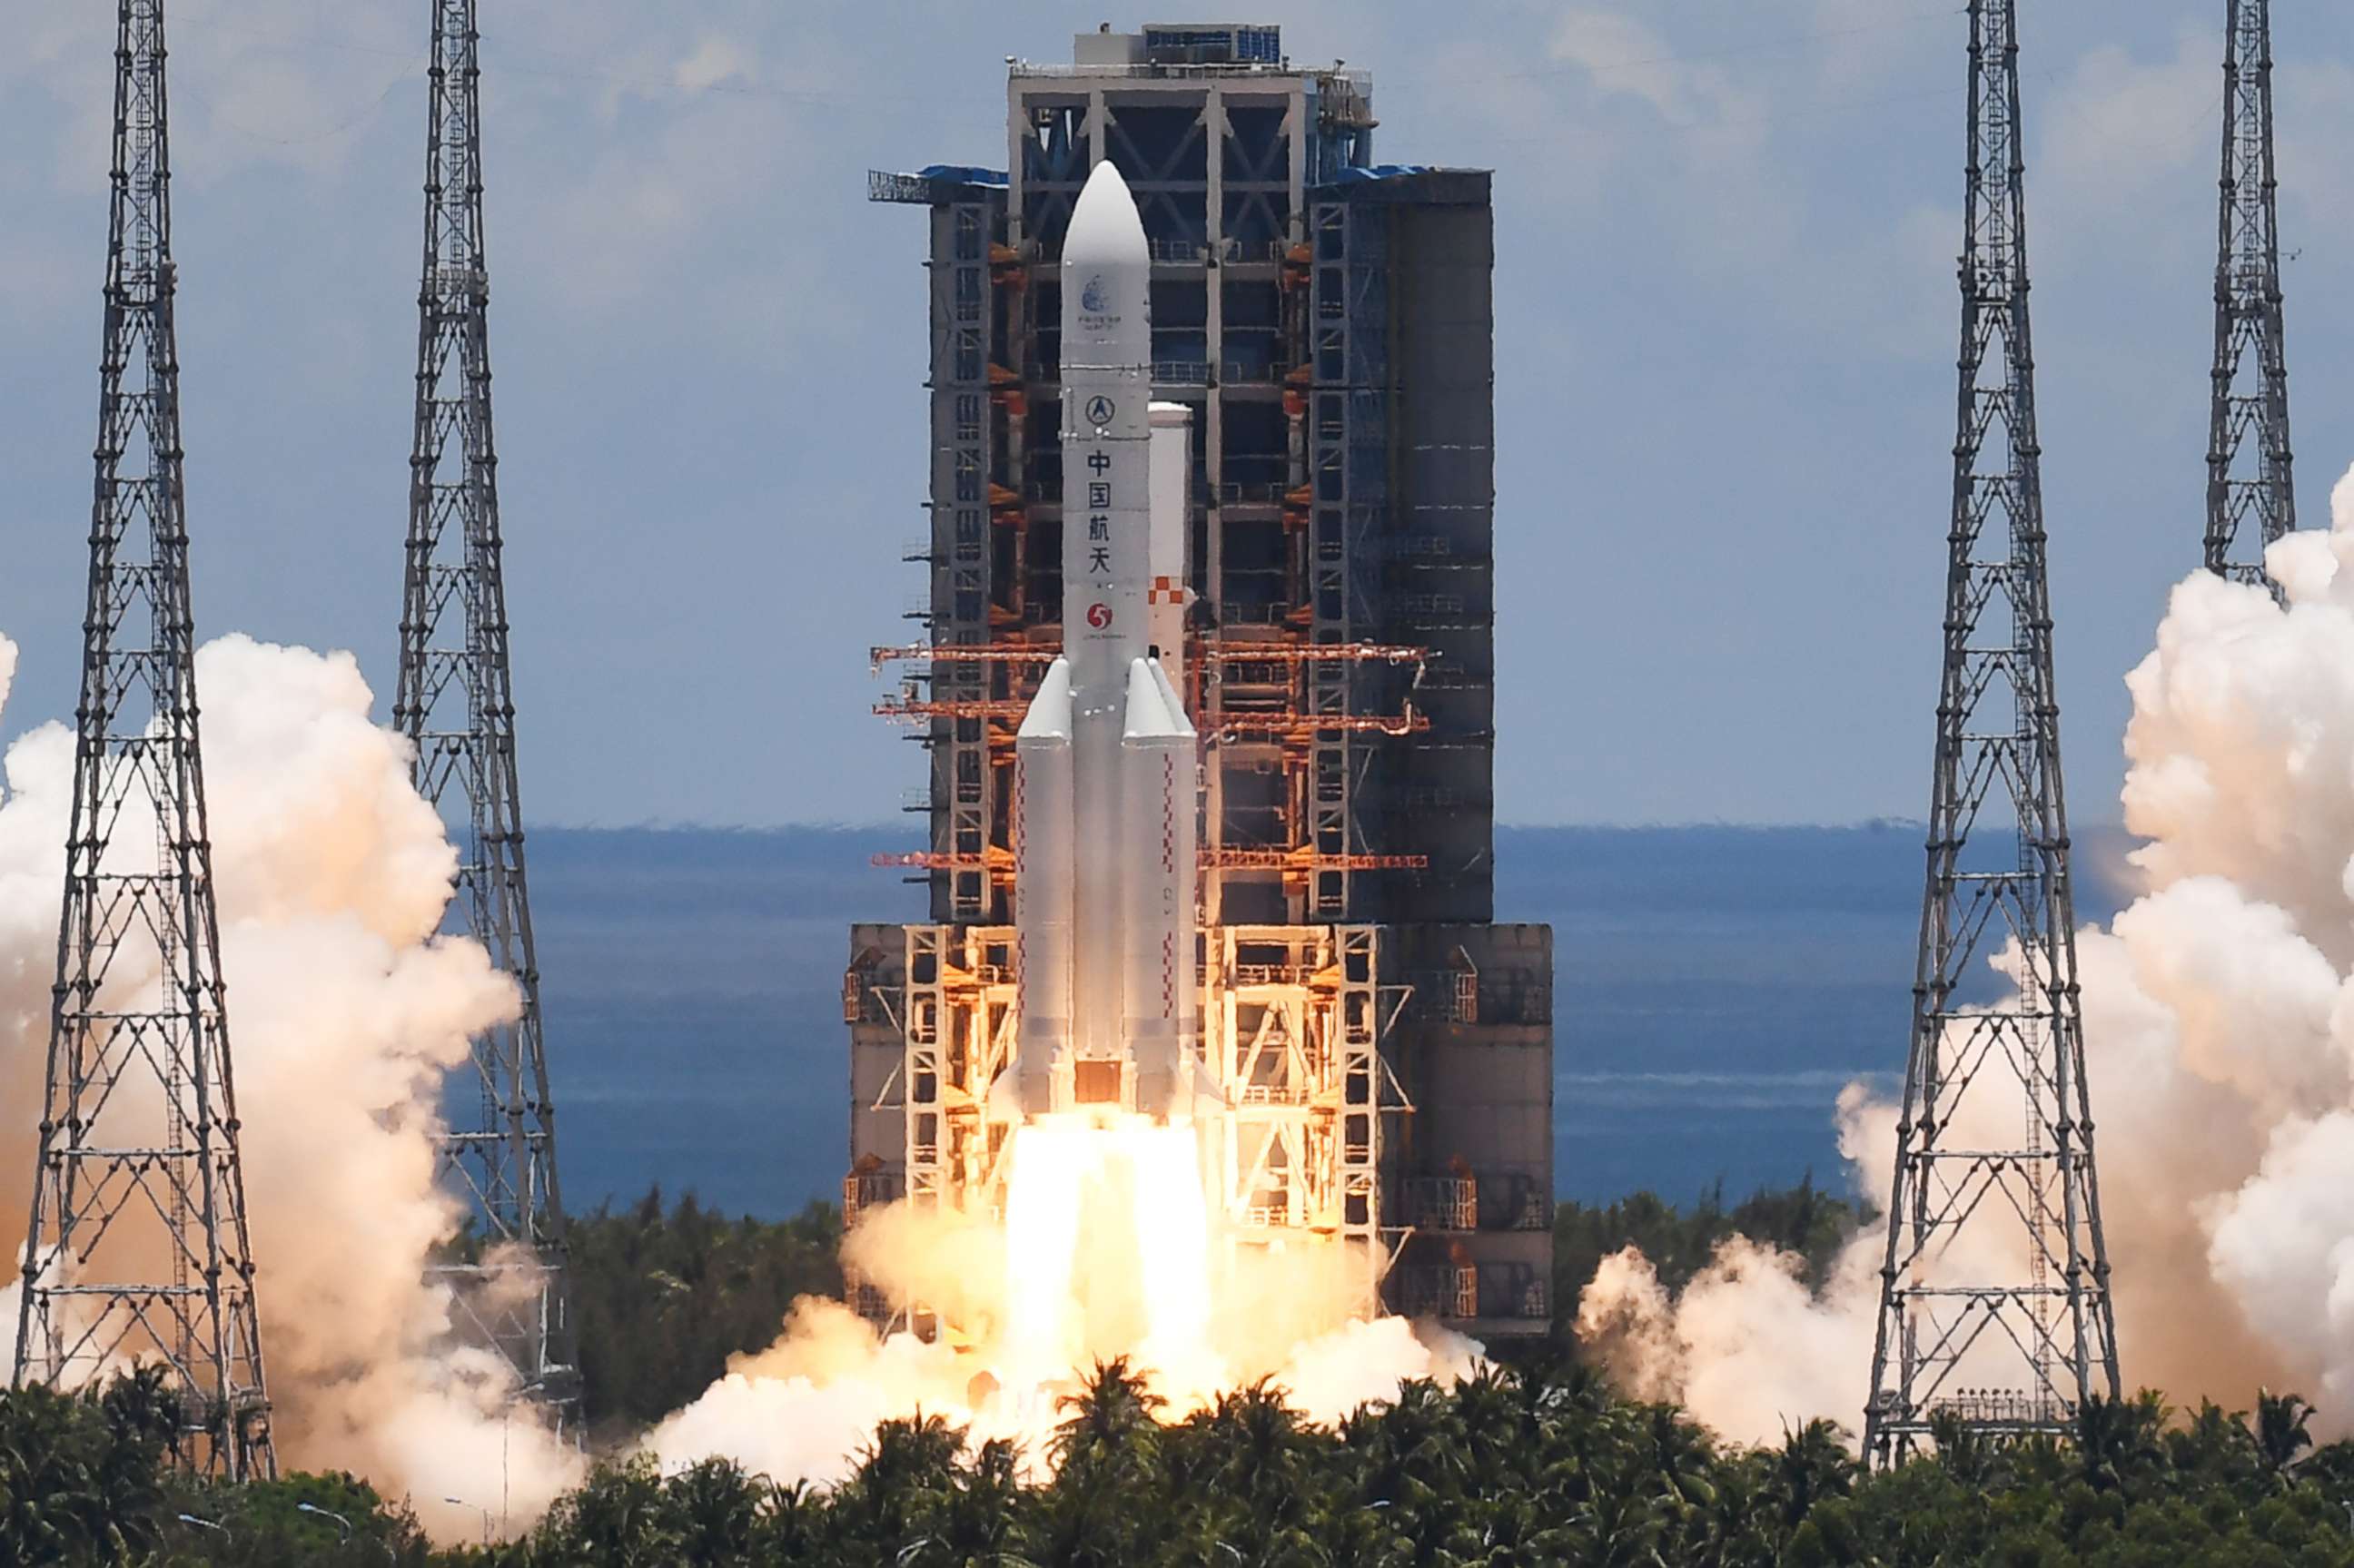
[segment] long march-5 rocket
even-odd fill
[[[1186,503],[1191,471],[1189,409],[1150,402],[1150,251],[1133,199],[1116,168],[1097,163],[1072,210],[1061,262],[1064,652],[1050,666],[1018,732],[1014,818],[1017,985],[1014,1057],[989,1092],[990,1115],[1008,1121],[1051,1114],[1118,1111],[1182,1119],[1218,1097],[1200,1061],[1196,1017],[1197,745],[1180,694],[1187,588]]]

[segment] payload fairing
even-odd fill
[[[1187,576],[1186,500],[1191,471],[1189,409],[1150,402],[1150,257],[1143,227],[1125,182],[1108,161],[1096,166],[1072,210],[1061,261],[1064,652],[1049,667],[1017,736],[1014,838],[1016,862],[1015,1053],[990,1093],[991,1115],[1008,1121],[1051,1114],[1119,1111],[1182,1119],[1219,1097],[1199,1058],[1195,925],[1199,790],[1196,738],[1180,694]]]

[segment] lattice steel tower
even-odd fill
[[[237,1480],[275,1474],[255,1303],[199,741],[180,429],[162,0],[124,0],[119,8],[105,337],[76,768],[47,1078],[14,1365],[16,1383],[82,1387],[127,1360],[161,1360],[184,1396],[180,1464]]]
[[[1900,1460],[1927,1438],[1941,1414],[1993,1435],[2064,1434],[2084,1399],[2117,1394],[2118,1379],[2084,1064],[2049,609],[2029,317],[2016,21],[2013,0],[1973,0],[1958,429],[1926,882],[1911,1039],[1864,1443],[1873,1464]],[[2012,950],[2002,985],[1982,988],[1983,962],[2007,942]]]
[[[453,820],[462,856],[448,925],[481,941],[521,991],[517,1021],[485,1032],[472,1043],[479,1089],[471,1115],[454,1113],[442,1162],[469,1200],[485,1252],[481,1262],[443,1266],[478,1333],[508,1359],[521,1387],[565,1417],[578,1397],[565,1282],[566,1243],[520,816],[491,400],[475,0],[433,0],[419,353],[396,726],[415,744],[415,785]],[[534,1289],[507,1289],[517,1267],[537,1270]]]
[[[2277,230],[2269,0],[2227,0],[2218,264],[2215,283],[2215,350],[2204,556],[2210,571],[2274,588],[2264,567],[2264,548],[2296,526]]]

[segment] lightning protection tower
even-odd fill
[[[182,465],[162,0],[123,0],[119,8],[105,334],[76,766],[50,1041],[14,1365],[16,1383],[80,1388],[131,1360],[162,1363],[183,1401],[176,1462],[201,1473],[239,1480],[275,1474],[255,1300],[200,750]]]
[[[2218,260],[2215,282],[2215,344],[2204,556],[2207,568],[2234,580],[2260,584],[2278,594],[2264,567],[2264,549],[2296,526],[2276,216],[2269,0],[2227,0]]]
[[[1942,1415],[1996,1436],[2067,1433],[2074,1412],[2091,1395],[2116,1395],[2118,1378],[2083,1054],[2033,392],[2015,6],[2011,0],[1972,0],[1959,406],[1944,646],[1920,953],[1864,1444],[1872,1463],[1896,1463],[1918,1447]],[[1983,959],[2009,947],[2000,986],[1988,986]]]
[[[419,348],[396,726],[413,744],[415,786],[453,820],[461,854],[449,925],[480,941],[520,991],[519,1016],[472,1042],[478,1092],[445,1137],[442,1167],[469,1202],[482,1250],[476,1259],[440,1266],[476,1335],[504,1355],[521,1389],[567,1420],[578,1397],[565,1281],[566,1247],[519,803],[491,400],[475,0],[433,0]],[[520,1271],[529,1275],[529,1289],[511,1288]]]

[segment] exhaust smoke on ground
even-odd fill
[[[2123,806],[2145,891],[2107,929],[2086,926],[2078,937],[2087,1069],[2124,1381],[2163,1390],[2174,1403],[2244,1401],[2255,1386],[2302,1391],[2321,1405],[2316,1429],[2337,1436],[2354,1425],[2354,472],[2335,488],[2331,527],[2284,537],[2266,556],[2287,602],[2200,571],[2174,588],[2152,652],[2126,678],[2133,700]],[[1800,1284],[1797,1259],[1735,1240],[1678,1297],[1664,1291],[1649,1262],[1630,1250],[1605,1261],[1581,1299],[1578,1331],[1632,1393],[1680,1400],[1727,1438],[1763,1443],[1815,1416],[1859,1428],[1870,1369],[1885,1233],[1876,1225],[1853,1239],[1819,1295]],[[1896,1107],[1852,1085],[1837,1106],[1842,1146],[1859,1191],[1883,1208],[1894,1158]],[[2015,1145],[2025,1105],[1986,1096],[1982,1084],[1955,1147]],[[1965,1266],[1989,1280],[2026,1278],[2024,1255],[1982,1226],[1962,1245],[1987,1249]]]
[[[354,659],[228,636],[198,652],[207,779],[259,1309],[279,1456],[285,1468],[352,1470],[416,1506],[437,1536],[471,1539],[486,1507],[518,1532],[585,1474],[589,1459],[541,1425],[498,1357],[465,1343],[460,1307],[428,1266],[464,1213],[436,1181],[434,1139],[446,1076],[470,1072],[469,1036],[514,1012],[517,995],[473,941],[437,935],[458,859],[436,811],[411,787],[407,743],[368,719],[372,697]],[[935,1344],[878,1335],[837,1301],[801,1301],[769,1349],[742,1358],[705,1394],[634,1441],[668,1464],[723,1454],[783,1481],[846,1476],[879,1419],[925,1411],[1021,1441],[1039,1464],[1057,1400],[1097,1359],[1123,1355],[1148,1368],[1173,1414],[1269,1374],[1310,1414],[1329,1421],[1416,1376],[1453,1377],[1478,1355],[1470,1341],[1363,1319],[1361,1296],[1330,1246],[1227,1257],[1204,1201],[1193,1128],[1134,1121],[1102,1129],[1046,1119],[1016,1133],[1006,1222],[891,1208],[865,1217],[846,1242],[852,1266],[887,1292],[938,1308],[970,1331]],[[7,748],[0,818],[0,1227],[20,1256],[41,1109],[74,747],[71,729],[51,722],[27,730]],[[108,1115],[161,1129],[161,1093],[129,1077]],[[120,1002],[154,993],[158,975],[133,972],[128,948],[106,994]],[[0,1302],[12,1344],[18,1297],[12,1281]],[[0,638],[0,704],[17,652]],[[123,842],[154,836],[126,821]]]

